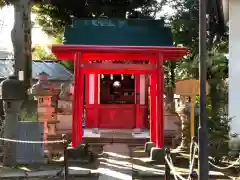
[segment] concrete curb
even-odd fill
[[[164,173],[158,172],[147,172],[142,171],[138,172],[134,172],[134,176],[139,177],[164,177]],[[209,174],[209,178],[213,179],[217,179],[221,180],[221,179],[225,180],[229,179],[230,180],[230,178],[228,176],[220,175]],[[187,178],[188,178],[188,174],[186,173],[180,173],[178,172],[182,177]],[[170,175],[173,176],[173,174]]]
[[[64,172],[60,169],[57,170],[40,171],[30,172],[26,172],[22,171],[16,172],[9,172],[3,173],[5,172],[0,173],[0,178],[6,178],[4,179],[11,178],[22,178],[26,177],[30,178],[37,177],[46,177],[53,176],[53,177],[57,176],[62,177]],[[98,172],[94,170],[84,169],[79,170],[81,169],[74,170],[70,168],[69,169],[69,176],[80,177],[90,176],[94,176],[98,175]]]

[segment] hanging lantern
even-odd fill
[[[113,80],[113,74],[111,74],[110,77],[111,80]]]
[[[124,80],[124,76],[125,75],[121,74],[121,80]]]
[[[132,79],[134,79],[134,75],[132,73],[131,78]]]
[[[101,79],[104,79],[104,74],[101,74]]]

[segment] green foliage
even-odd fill
[[[5,2],[6,1],[0,0],[0,8],[4,7],[6,5]]]
[[[25,122],[38,122],[38,120],[37,113],[27,113],[27,111],[23,109],[20,114],[20,121]]]
[[[33,6],[32,11],[38,15],[36,18],[36,22],[40,25],[47,34],[56,38],[57,38],[61,35],[63,35],[65,25],[68,23],[72,22],[71,21],[70,17],[64,15],[66,15],[66,14],[58,9],[58,8],[52,5],[48,4],[40,4]]]
[[[0,8],[4,8],[2,7],[9,5],[15,1],[13,0],[0,0]]]
[[[229,154],[230,154],[230,156],[234,158],[238,158],[240,153],[240,138],[238,137],[232,137],[229,143],[229,149],[231,150]]]
[[[64,43],[63,35],[65,26],[71,24],[73,18],[98,18],[102,17],[117,18],[126,18],[127,13],[129,18],[155,18],[156,14],[162,7],[164,0],[161,4],[156,0],[135,0],[131,1],[125,0],[121,1],[117,0],[97,0],[89,2],[90,1],[62,0],[57,0],[59,1],[54,1],[50,4],[37,4],[32,8],[33,12],[37,14],[36,21],[48,35],[54,37],[54,44]],[[73,63],[69,61],[62,61],[64,62],[59,62],[69,69],[73,71]],[[42,52],[37,51],[40,55]]]
[[[228,98],[227,92],[228,86],[225,79],[228,77],[228,61],[225,56],[228,52],[228,36],[227,29],[223,23],[222,18],[219,14],[219,10],[216,1],[209,1],[207,14],[209,18],[208,21],[207,46],[208,50],[207,69],[207,79],[210,87],[208,99],[208,119],[209,141],[210,155],[214,156],[215,160],[218,161],[222,160],[223,154],[227,155],[228,148],[226,143],[229,139],[229,120],[227,112]],[[171,26],[175,45],[181,44],[189,48],[189,54],[185,57],[183,61],[176,63],[175,74],[176,74],[175,79],[198,79],[199,75],[199,56],[198,52],[199,34],[198,36],[199,28],[199,2],[194,0],[167,0],[166,4],[171,6],[176,13],[172,16],[168,18],[169,25]],[[211,10],[215,8],[215,12]],[[215,153],[217,151],[220,153]]]
[[[37,22],[43,29],[46,32],[54,37],[56,37],[61,34],[63,34],[64,28],[67,25],[72,23],[72,18],[99,18],[103,17],[114,18],[122,18],[122,19],[126,18],[127,12],[132,18],[136,18],[156,15],[156,13],[160,7],[159,4],[156,0],[131,0],[133,1],[125,0],[121,1],[117,0],[96,0],[90,1],[82,0],[84,1],[68,0],[69,1],[63,0],[57,0],[59,1],[54,1],[50,4],[38,4],[33,7],[33,12],[37,13]],[[143,8],[144,13],[136,13],[136,8]]]
[[[36,60],[54,60],[57,58],[50,52],[50,48],[42,46],[37,45],[37,47],[36,45],[33,49],[32,47],[32,55],[35,61]]]

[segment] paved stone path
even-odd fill
[[[132,167],[130,151],[128,145],[124,144],[108,144],[103,147],[103,153],[102,158],[99,158],[100,162],[99,169],[99,179],[97,180],[132,180]]]
[[[114,143],[103,146],[103,152],[95,163],[93,167],[86,164],[80,164],[76,163],[69,166],[69,176],[68,180],[108,180],[164,180],[164,165],[152,164],[148,154],[144,152],[142,147],[132,147],[125,144],[120,144]],[[26,180],[24,179],[32,180],[46,180],[50,179],[63,180],[62,173],[58,174],[63,167],[62,166],[57,166],[53,169],[52,167],[43,166],[42,168],[35,171],[27,171],[22,169],[18,169],[6,168],[0,166],[0,180]],[[217,179],[226,180],[230,178],[224,178],[227,176],[223,176],[214,172],[216,174],[209,179],[215,180]],[[178,168],[179,174],[186,175],[186,169],[182,168]],[[210,174],[214,174],[211,171]]]

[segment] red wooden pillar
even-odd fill
[[[98,128],[99,125],[98,120],[98,113],[99,95],[99,85],[98,74],[92,74],[94,73],[88,74],[87,72],[86,77],[86,84],[85,89],[86,93],[86,128]],[[90,62],[86,59],[84,59],[84,62],[87,64]]]
[[[156,76],[156,72],[152,72],[150,78],[150,141],[154,143],[155,145],[156,143],[156,120],[157,122],[156,114],[157,116],[156,111],[156,81],[157,83],[156,79],[157,78]]]
[[[160,53],[157,63],[157,112],[156,135],[157,133],[156,140],[156,147],[159,148],[163,148],[164,146],[164,101],[163,97],[164,91],[164,79],[163,62],[163,58],[161,54]]]
[[[72,133],[72,146],[74,147],[76,147],[81,144],[83,132],[82,131],[82,125],[83,109],[83,105],[84,105],[83,101],[83,97],[84,79],[84,75],[81,71],[81,53],[79,52],[75,54],[74,71],[74,82],[75,80],[74,87],[74,93],[73,110],[73,114]]]
[[[142,128],[142,124],[140,116],[140,75],[135,75],[135,109],[136,107],[135,111],[136,125],[135,127],[138,129],[141,129]]]

